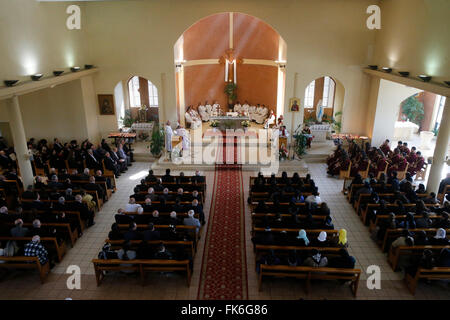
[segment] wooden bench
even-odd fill
[[[450,268],[446,267],[436,267],[431,269],[419,268],[418,269],[414,277],[406,273],[405,277],[405,281],[408,288],[413,295],[415,295],[416,290],[418,283],[420,279],[435,280],[450,280]]]
[[[66,247],[64,242],[63,241],[60,245],[55,237],[42,237],[41,236],[40,241],[44,246],[44,247],[48,245],[49,247],[54,248],[57,255],[57,261],[60,262],[62,261],[63,257],[66,252]],[[21,242],[25,244],[32,241],[32,237],[8,237],[2,236],[4,237],[0,237],[0,241],[5,241],[5,242],[10,240],[18,242]],[[46,248],[48,252],[48,247],[46,247]]]
[[[389,249],[388,244],[388,240],[391,239],[398,237],[402,235],[406,229],[398,228],[394,229],[387,229],[382,243],[381,246],[382,251],[384,252]],[[428,236],[433,236],[435,235],[438,228],[418,228],[414,229],[409,229],[407,230],[413,233],[424,231],[426,232]],[[450,233],[450,229],[446,229],[447,238],[449,238],[450,236],[449,231]]]
[[[429,245],[423,245],[419,246],[415,245],[413,246],[400,246],[395,248],[393,247],[390,248],[388,256],[388,261],[394,271],[398,270],[397,269],[398,263],[400,256],[418,256],[422,255],[424,250],[427,249],[433,251],[438,251],[438,252],[444,248],[450,248],[450,245],[443,246]]]
[[[186,248],[189,252],[192,259],[195,255],[194,241],[183,241],[161,240],[153,240],[151,241],[146,241],[146,243],[153,245],[155,245],[164,244],[167,248],[180,246]],[[106,239],[105,242],[111,244],[112,248],[115,248],[120,249],[120,248],[123,244],[125,240],[112,240]],[[142,243],[143,240],[131,240],[130,242],[131,246],[135,247]]]
[[[52,227],[56,229],[58,229],[65,235],[66,235],[68,240],[70,240],[71,246],[72,248],[78,238],[78,235],[76,231],[72,231],[69,223],[47,223],[43,222],[45,223],[41,223],[41,227]],[[23,227],[33,227],[33,223],[23,223]],[[7,224],[11,226],[11,228],[15,226],[15,224],[11,222]]]
[[[38,257],[18,256],[8,257],[0,256],[0,261],[3,261],[3,263],[0,263],[0,268],[17,269],[37,269],[39,273],[40,279],[42,284],[44,284],[50,270],[49,264],[48,262],[43,265],[39,261]]]
[[[189,266],[189,260],[170,260],[148,259],[123,260],[115,259],[109,259],[105,260],[101,259],[93,259],[92,262],[94,266],[96,278],[97,286],[101,286],[100,285],[105,276],[105,271],[121,271],[130,270],[139,273],[142,285],[145,285],[145,276],[147,272],[174,272],[178,271],[185,272],[187,276],[187,286],[190,287],[191,275],[192,271]]]
[[[311,284],[311,280],[343,280],[351,282],[350,287],[353,294],[356,298],[361,270],[359,269],[352,269],[336,268],[320,267],[316,268],[312,267],[300,266],[274,265],[269,265],[261,264],[260,269],[258,285],[260,292],[262,289],[262,281],[263,277],[271,276],[280,277],[292,277],[306,280],[306,293],[310,293]]]

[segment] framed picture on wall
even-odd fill
[[[291,112],[296,112],[300,111],[300,99],[295,97],[290,99],[289,108]]]
[[[99,94],[98,97],[98,101],[99,105],[100,115],[115,115],[115,110],[114,99],[112,94]]]

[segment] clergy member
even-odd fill
[[[275,116],[273,110],[270,110],[270,112],[269,117],[265,120],[264,124],[264,128],[267,129],[271,126],[270,125],[274,124],[275,122],[276,117]]]
[[[179,125],[175,131],[175,134],[182,137],[182,149],[180,153],[181,158],[183,156],[183,152],[186,151],[188,152],[190,148],[190,140],[189,133],[183,126]]]
[[[169,159],[171,159],[172,147],[172,137],[174,134],[172,129],[170,125],[170,121],[167,121],[165,127],[165,144],[166,152],[168,153],[169,157]]]
[[[202,120],[202,121],[206,122],[209,121],[209,115],[207,111],[205,106],[200,103],[202,102],[199,102],[197,108]]]

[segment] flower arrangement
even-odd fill
[[[285,146],[286,145],[282,144],[279,150],[279,158],[280,160],[284,160],[288,158],[288,151]]]
[[[212,122],[211,120],[210,127],[215,128],[219,126],[219,122],[215,120],[213,120]]]
[[[148,109],[148,108],[144,103],[140,108],[141,111],[147,111]]]
[[[247,120],[245,120],[241,122],[241,125],[244,127],[249,127],[250,126],[250,122]]]

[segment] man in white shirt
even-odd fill
[[[311,195],[308,196],[305,200],[305,202],[309,204],[309,206],[310,206],[315,203],[315,204],[320,205],[322,203],[321,199],[318,194],[317,191],[313,191]]]
[[[134,197],[130,197],[129,202],[125,207],[125,211],[128,212],[137,212],[138,208],[142,207],[141,206],[140,204],[136,204],[136,201]]]
[[[167,121],[165,127],[165,149],[169,156],[169,159],[171,159],[172,145],[172,141],[173,131],[170,125],[170,121]]]

